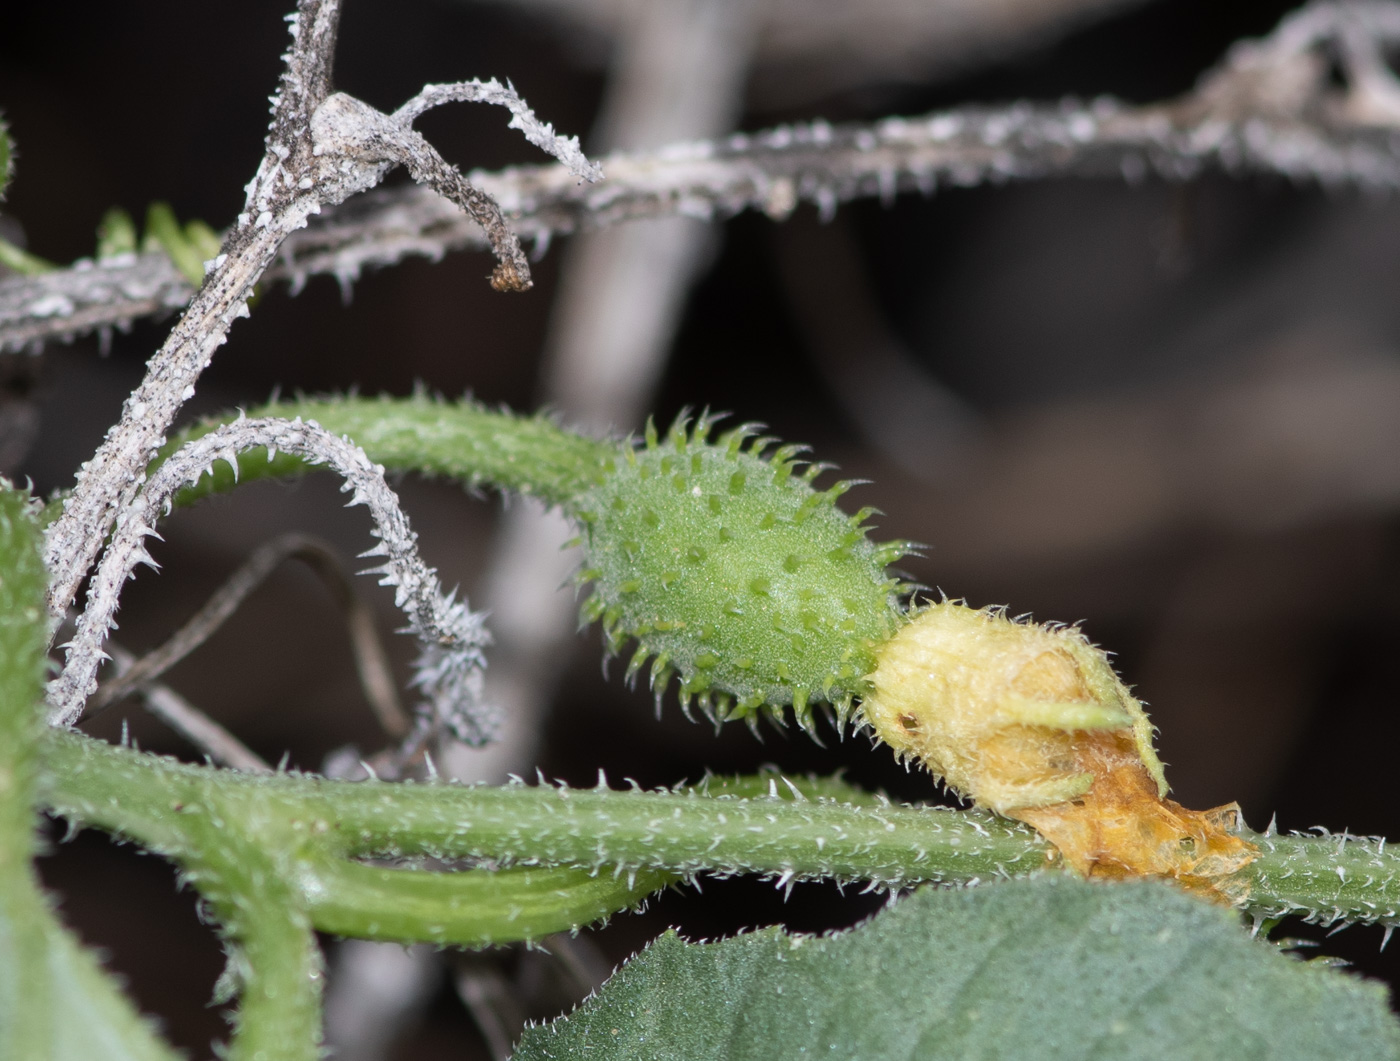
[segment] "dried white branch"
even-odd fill
[[[1390,191],[1400,188],[1400,108],[1383,105],[1400,87],[1380,58],[1383,45],[1400,42],[1400,4],[1315,4],[1290,17],[1267,39],[1240,44],[1191,94],[1174,101],[1135,108],[1110,99],[996,107],[970,106],[910,119],[893,118],[870,125],[836,127],[820,122],[606,157],[607,180],[583,188],[558,166],[520,167],[493,174],[473,173],[471,179],[500,203],[521,236],[546,245],[552,236],[642,218],[682,215],[718,220],[755,207],[781,219],[803,200],[828,213],[841,201],[957,186],[1071,175],[1188,180],[1213,167],[1237,174],[1279,173],[1299,181]],[[450,251],[483,246],[480,232],[425,189],[376,192],[328,214],[286,243],[272,272],[299,287],[311,275],[328,273],[348,284],[367,266],[384,266],[414,253],[436,258]],[[1337,48],[1346,85],[1330,85],[1325,48]]]
[[[512,112],[512,118],[508,127],[520,130],[528,141],[555,157],[580,179],[595,183],[603,178],[603,168],[584,155],[577,137],[564,137],[557,134],[551,124],[542,122],[509,83],[504,87],[494,78],[486,82],[475,79],[458,83],[426,85],[419,94],[399,108],[391,117],[406,127],[429,109],[451,102],[480,102],[504,106]]]
[[[1232,173],[1280,173],[1297,180],[1392,191],[1400,187],[1400,127],[1368,127],[1332,131],[1306,122],[1262,118],[1225,122],[1207,116],[1198,123],[1182,124],[1174,107],[1128,108],[1107,99],[1088,104],[967,108],[914,119],[891,119],[867,126],[834,127],[821,122],[674,146],[657,153],[614,154],[604,159],[609,177],[596,186],[579,188],[562,167],[522,167],[495,174],[471,174],[473,182],[501,204],[519,235],[547,245],[554,236],[638,219],[682,215],[717,221],[755,207],[781,221],[801,202],[813,203],[827,216],[843,201],[875,197],[888,201],[902,193],[1059,176],[1119,176],[1135,180],[1153,173],[1170,180],[1187,180],[1214,166]],[[297,291],[311,275],[333,275],[345,285],[368,267],[387,266],[415,254],[436,260],[451,251],[484,247],[482,233],[448,203],[421,187],[374,192],[344,206],[286,242],[269,277],[289,280]]]
[[[501,262],[492,280],[497,288],[518,290],[530,286],[528,263],[496,204],[441,158],[411,127],[412,106],[405,118],[390,117],[345,94],[331,92],[330,76],[340,0],[302,0],[292,20],[293,43],[274,103],[264,159],[247,189],[246,205],[209,268],[203,286],[150,364],[145,378],[127,400],[121,418],[80,473],[62,514],[48,532],[44,557],[52,575],[48,602],[51,616],[61,617],[92,564],[117,513],[128,506],[139,491],[149,464],[180,407],[193,395],[195,383],[236,318],[247,314],[247,299],[286,238],[322,209],[375,186],[392,167],[399,164],[468,211],[486,233]],[[515,113],[512,123],[541,139],[546,130],[519,101],[502,99]],[[59,316],[41,294],[37,303],[49,319]],[[38,340],[31,326],[23,343]]]
[[[917,118],[893,118],[870,125],[835,127],[819,122],[608,157],[606,181],[580,187],[573,170],[563,166],[518,167],[492,174],[475,172],[462,181],[510,218],[513,231],[544,248],[553,236],[642,218],[681,215],[717,220],[754,207],[780,219],[805,200],[828,214],[845,200],[984,183],[1075,175],[1190,180],[1209,167],[1236,174],[1275,173],[1297,180],[1383,191],[1400,190],[1400,86],[1383,62],[1383,47],[1400,42],[1400,5],[1387,2],[1314,4],[1287,18],[1269,38],[1241,44],[1191,94],[1174,101],[1135,108],[1112,100],[961,108]],[[267,274],[299,289],[310,275],[331,275],[347,286],[367,267],[386,266],[414,254],[436,259],[450,251],[499,245],[476,220],[430,189],[417,186],[363,195],[323,215],[285,240]],[[61,273],[0,282],[0,350],[132,319],[133,301],[115,295],[109,315],[90,302],[76,301],[72,317],[56,312]],[[443,97],[465,98],[477,89],[432,86],[394,115],[414,116]],[[1327,48],[1336,52],[1346,85],[1329,84]],[[424,169],[425,179],[437,187],[439,177]]]
[[[194,385],[236,317],[247,314],[246,300],[285,236],[299,227],[325,202],[334,201],[333,193],[323,197],[310,193],[323,171],[328,183],[340,187],[357,183],[314,158],[310,132],[311,117],[329,93],[331,64],[339,12],[339,0],[301,0],[292,27],[293,43],[273,106],[265,156],[248,189],[245,207],[189,308],[149,364],[146,377],[126,401],[121,415],[92,459],[83,466],[61,516],[49,528],[44,556],[51,578],[48,601],[51,616],[60,617],[72,601],[78,585],[91,566],[118,511],[128,507],[140,488],[145,472],[181,405],[193,395]],[[362,175],[357,190],[371,186]]]
[[[403,164],[414,178],[465,210],[484,232],[499,261],[491,281],[496,290],[522,291],[531,287],[529,268],[516,236],[504,220],[497,204],[442,158],[406,121],[399,121],[346,94],[336,93],[314,114],[312,124],[319,152],[343,158],[375,175],[368,187],[378,182],[393,164]]]
[[[138,255],[126,254],[94,262],[84,259],[65,269],[32,276],[15,275],[0,282],[0,349],[40,351],[45,341],[66,340],[96,329],[126,329],[135,320],[177,311],[189,301],[194,289],[163,252]]]
[[[490,739],[495,720],[480,702],[482,651],[490,639],[480,616],[449,594],[442,594],[435,572],[418,557],[415,535],[380,467],[372,463],[360,448],[310,422],[269,419],[238,419],[186,445],[154,471],[145,488],[120,512],[105,555],[90,581],[87,606],[67,647],[67,664],[48,689],[51,725],[68,725],[81,716],[85,700],[96,687],[96,672],[106,656],[101,647],[114,622],[121,590],[139,563],[156,566],[143,544],[179,489],[197,482],[219,459],[236,465],[237,454],[258,447],[297,454],[312,463],[327,465],[345,480],[343,489],[353,495],[349,505],[367,505],[380,543],[364,556],[383,556],[386,562],[366,573],[381,574],[381,584],[395,586],[395,601],[409,619],[409,628],[424,645],[413,683],[423,692],[426,708],[445,720],[465,739],[480,743]]]

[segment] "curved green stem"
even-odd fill
[[[803,798],[778,785],[778,795],[758,798],[708,797],[696,793],[561,789],[518,785],[500,788],[373,782],[343,782],[311,777],[255,777],[148,756],[69,733],[45,735],[43,797],[58,814],[124,834],[179,860],[220,839],[222,828],[240,805],[281,821],[316,848],[351,857],[422,855],[592,867],[620,865],[689,874],[704,870],[809,878],[863,879],[889,884],[969,880],[1031,872],[1045,863],[1045,846],[1027,826],[981,813],[887,804],[864,806]]]
[[[338,860],[310,866],[303,878],[310,916],[317,929],[333,934],[374,940],[419,941],[474,947],[524,940],[528,941],[589,924],[636,905],[647,896],[680,880],[679,875],[655,869],[592,872],[573,868],[473,869],[454,872],[388,868]]]
[[[286,855],[274,847],[270,855],[261,842],[250,842],[243,829],[229,829],[224,844],[200,858],[194,875],[231,940],[229,961],[239,992],[239,1005],[229,1056],[232,1061],[316,1061],[320,1058],[323,961],[310,918],[284,865]]]
[[[182,864],[196,857],[202,846],[216,846],[229,824],[220,809],[219,781],[179,767],[175,762],[123,748],[117,748],[74,731],[48,730],[40,737],[41,767],[38,796],[44,807],[78,825],[96,827]]]
[[[389,469],[452,477],[472,486],[485,485],[538,497],[551,504],[568,504],[581,490],[600,481],[617,447],[566,431],[549,419],[490,410],[470,400],[450,403],[419,395],[409,398],[347,398],[277,402],[249,412],[252,417],[273,416],[313,420],[329,431],[351,437],[372,459]],[[198,483],[177,495],[175,505],[187,505],[205,497],[231,490],[238,482],[266,478],[286,478],[313,470],[303,459],[280,452],[269,461],[266,450],[258,449],[239,455],[237,480],[231,468],[222,463]],[[174,436],[161,450],[158,463],[180,446],[233,418],[205,421]]]
[[[48,730],[41,740],[46,769],[52,767],[48,752],[57,744],[101,754],[71,755],[63,760],[63,786],[72,796],[62,805],[69,820],[97,826],[174,860],[215,911],[229,949],[229,985],[241,996],[230,1055],[236,1061],[311,1061],[319,1057],[321,957],[297,882],[299,865],[313,849],[296,820],[277,809],[261,807],[257,792],[225,783],[231,772],[169,769],[170,761],[105,744],[72,732]],[[41,792],[50,789],[51,773],[41,779]]]

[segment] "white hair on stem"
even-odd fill
[[[328,467],[344,478],[343,491],[352,493],[349,505],[366,505],[373,520],[377,545],[362,556],[384,557],[384,563],[365,572],[381,575],[380,584],[395,587],[395,603],[409,619],[408,628],[423,645],[413,681],[424,697],[424,708],[446,723],[459,739],[478,744],[491,740],[497,720],[481,702],[481,673],[485,663],[483,651],[490,639],[481,617],[451,593],[443,593],[435,572],[419,556],[416,536],[380,466],[373,463],[359,446],[308,421],[276,418],[240,419],[188,443],[157,468],[143,490],[118,514],[110,543],[90,583],[87,606],[67,647],[66,666],[48,688],[49,723],[68,726],[81,715],[85,699],[96,689],[98,668],[107,657],[101,645],[112,628],[121,590],[139,564],[156,565],[145,547],[145,538],[156,535],[155,525],[180,489],[194,484],[220,460],[228,461],[237,472],[238,454],[263,446],[271,456],[280,450]]]

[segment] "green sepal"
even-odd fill
[[[1038,726],[1065,731],[1108,730],[1131,727],[1135,719],[1119,705],[1093,702],[1052,702],[1017,696],[1008,696],[999,701],[998,706],[1006,717],[1020,724]]]

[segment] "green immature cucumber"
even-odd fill
[[[707,442],[714,421],[702,417],[691,430],[680,420],[663,441],[650,429],[642,447],[624,446],[600,484],[581,493],[568,508],[582,525],[588,564],[579,575],[593,587],[583,615],[603,623],[610,649],[619,652],[630,638],[638,642],[627,670],[632,677],[650,660],[651,685],[660,692],[676,674],[683,705],[694,699],[715,719],[753,718],[762,707],[775,714],[790,704],[799,723],[810,727],[812,701],[829,700],[845,716],[875,665],[871,649],[892,634],[900,623],[899,582],[884,575],[885,566],[906,553],[905,543],[871,543],[861,526],[869,511],[850,517],[835,505],[847,482],[819,491],[811,484],[823,466],[795,462],[799,447],[785,446],[764,457],[766,441],[745,426]]]
[[[863,526],[871,510],[848,516],[836,504],[849,482],[818,490],[812,484],[825,466],[798,461],[799,446],[783,446],[764,454],[772,441],[743,426],[709,441],[715,419],[679,420],[663,440],[650,427],[643,442],[600,442],[565,431],[547,419],[515,416],[468,402],[446,403],[420,396],[402,400],[353,398],[277,403],[250,415],[303,417],[356,440],[372,458],[395,470],[420,471],[539,496],[558,505],[579,524],[585,557],[579,580],[590,587],[582,614],[602,624],[613,653],[635,641],[627,674],[632,678],[650,661],[650,683],[660,696],[674,676],[683,705],[695,704],[716,720],[781,716],[790,705],[797,722],[810,727],[813,702],[828,701],[846,718],[874,668],[873,650],[903,623],[902,586],[884,568],[907,552],[906,542],[872,543]],[[294,457],[253,452],[240,457],[241,478],[296,474],[307,466]],[[233,487],[232,470],[221,465],[182,500]],[[211,422],[173,441],[172,446],[213,427]]]

